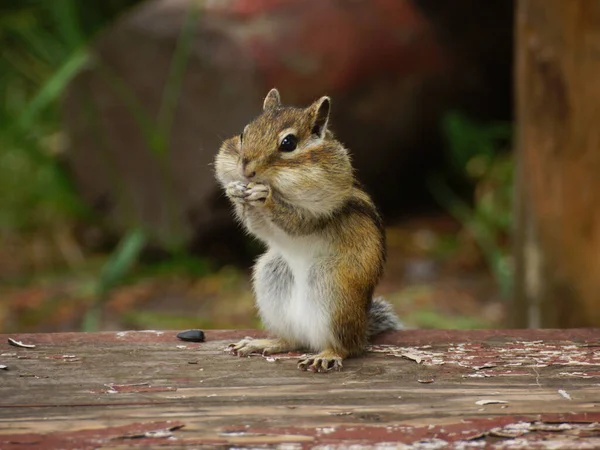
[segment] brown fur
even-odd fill
[[[323,348],[321,354],[300,364],[319,371],[332,361],[341,367],[341,360],[347,356],[359,354],[364,348],[368,341],[369,312],[374,290],[382,274],[385,260],[385,236],[381,219],[372,201],[355,179],[347,151],[328,129],[329,99],[324,97],[305,109],[281,106],[278,91],[272,90],[265,99],[263,113],[247,126],[242,135],[224,141],[216,160],[217,177],[224,187],[239,180],[250,188],[255,183],[268,185],[268,192],[257,201],[245,201],[236,197],[231,197],[236,205],[236,214],[251,232],[267,242],[272,238],[273,226],[291,236],[320,236],[329,246],[331,253],[324,268],[331,276],[329,297],[332,307],[331,327],[334,338],[330,348]],[[280,140],[291,129],[298,138],[298,150],[291,152],[281,152],[279,148]],[[246,343],[237,350],[241,352],[256,347]],[[252,179],[245,182],[243,177],[253,173]]]

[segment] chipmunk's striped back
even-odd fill
[[[278,91],[272,90],[265,100],[263,113],[246,127],[241,135],[224,143],[216,160],[217,177],[235,206],[236,214],[249,232],[264,242],[269,249],[258,259],[254,268],[253,283],[258,308],[264,324],[278,338],[274,340],[244,340],[233,346],[233,352],[243,355],[256,351],[273,352],[304,348],[321,353],[300,362],[300,368],[322,372],[341,367],[343,358],[361,353],[372,335],[388,329],[398,329],[400,324],[390,305],[382,299],[373,299],[374,290],[382,274],[385,261],[385,235],[380,216],[370,198],[355,180],[348,152],[328,128],[330,100],[325,96],[305,109],[281,106]]]

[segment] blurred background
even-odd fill
[[[259,327],[249,286],[249,266],[262,249],[234,224],[229,207],[216,183],[210,165],[222,140],[238,133],[260,111],[263,98],[271,87],[279,88],[284,104],[306,105],[324,94],[333,97],[332,129],[351,151],[358,175],[380,207],[386,221],[389,250],[386,274],[376,293],[386,295],[409,327],[480,328],[507,326],[515,276],[510,237],[513,225],[514,143],[513,103],[514,3],[508,0],[439,0],[1,0],[0,15],[0,332]]]

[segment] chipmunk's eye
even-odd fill
[[[283,152],[289,152],[294,151],[297,147],[298,140],[296,136],[292,134],[289,134],[284,137],[279,146],[279,150]]]

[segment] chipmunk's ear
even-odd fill
[[[323,137],[327,129],[328,119],[329,121],[330,106],[331,102],[329,97],[324,96],[312,104],[309,108],[309,113],[311,117],[312,122],[311,133],[320,136],[318,137]]]
[[[277,89],[273,87],[269,92],[265,98],[263,104],[263,110],[271,109],[279,107],[281,104],[280,95]]]

